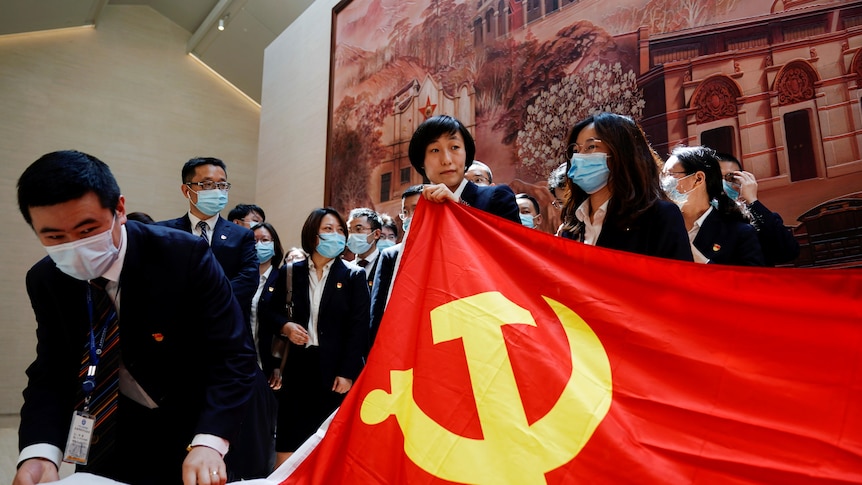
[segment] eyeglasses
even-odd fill
[[[584,145],[582,147],[580,144],[576,143],[569,144],[566,150],[567,159],[571,159],[572,155],[576,153],[580,153],[589,154],[594,153],[598,147],[597,143],[602,143],[602,141],[598,139],[593,139],[591,138],[586,140]]]
[[[402,210],[398,215],[401,220],[404,221],[411,217],[414,211]]]
[[[554,199],[551,204],[552,206],[553,207],[557,209],[561,209],[563,205],[563,201],[560,199]]]
[[[489,179],[485,177],[480,175],[481,176],[476,176],[472,177],[468,176],[467,179],[476,184],[485,183],[483,184],[488,184],[490,183]]]
[[[209,181],[184,183],[191,188],[192,185],[196,185],[203,190],[211,190],[216,189],[220,190],[229,191],[231,187],[231,183],[227,182],[216,182],[207,180]]]
[[[736,181],[735,176],[736,176],[735,172],[729,172],[723,176],[723,179],[732,184],[740,185],[738,184],[740,183]]]

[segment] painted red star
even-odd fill
[[[426,101],[426,105],[420,109],[421,112],[426,120],[433,115],[437,105],[435,104],[431,104],[430,99],[430,95]]]

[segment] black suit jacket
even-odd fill
[[[368,344],[370,296],[364,269],[344,262],[341,258],[335,258],[326,281],[320,304],[318,318],[318,332],[320,351],[321,377],[324,385],[331,386],[337,376],[355,380],[363,367]],[[306,260],[293,263],[293,293],[294,312],[292,321],[307,328],[310,315],[309,266]],[[259,310],[258,317],[263,325],[268,325],[272,334],[280,334],[283,324],[288,321],[285,309],[286,290],[285,271],[281,271],[270,298]],[[291,359],[289,355],[287,367],[291,366]]]
[[[765,262],[755,228],[750,224],[739,221],[725,220],[717,210],[712,210],[703,222],[692,244],[708,259],[709,263],[730,265],[749,266],[764,266]]]
[[[748,206],[752,219],[752,225],[756,228],[759,242],[763,253],[765,263],[768,267],[791,262],[798,257],[800,250],[799,244],[791,230],[785,226],[779,214],[772,212],[757,199],[753,204]]]
[[[614,216],[610,213],[603,223],[596,245],[602,247],[621,250],[639,254],[688,261],[693,261],[692,253],[684,220],[678,206],[671,202],[660,200],[627,227],[623,228],[617,227]]]
[[[237,435],[258,369],[241,311],[220,266],[205,243],[198,238],[165,228],[130,221],[126,223],[127,249],[119,283],[120,342],[123,362],[130,373],[170,420],[179,424],[171,429],[175,436],[163,436],[165,443],[189,443],[194,435],[200,433],[212,434],[231,440]],[[90,326],[86,301],[87,282],[75,279],[59,271],[47,256],[32,267],[26,277],[27,289],[37,321],[37,356],[26,372],[29,380],[25,390],[19,433],[19,447],[46,442],[64,449],[72,414],[82,386],[78,374]],[[179,463],[172,464],[179,474]]]
[[[403,243],[399,243],[381,252],[377,260],[379,262],[371,292],[371,306],[369,344],[369,348],[373,344],[381,322],[387,301],[388,294],[393,280],[396,261],[403,248]]]
[[[228,221],[219,216],[214,229],[210,245],[213,253],[220,264],[225,274],[229,279],[234,293],[248,321],[250,315],[251,303],[258,286],[259,278],[259,263],[255,249],[255,243],[253,231]],[[188,233],[192,233],[191,223],[188,214],[179,218],[157,222],[157,225],[174,228]]]
[[[468,181],[461,195],[461,199],[470,206],[512,221],[521,225],[520,216],[520,211],[516,201],[514,193],[511,188],[506,185],[484,186],[478,186],[472,182]]]

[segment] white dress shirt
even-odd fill
[[[313,260],[309,257],[308,261],[309,265],[309,286],[310,312],[308,324],[308,341],[305,347],[315,346],[319,346],[318,332],[317,329],[318,325],[319,309],[326,282],[332,265],[335,260],[333,259],[324,265],[322,277],[318,280],[317,273]]]

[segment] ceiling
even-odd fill
[[[97,24],[100,12],[107,5],[147,5],[190,33],[187,50],[259,104],[261,99],[264,49],[315,0],[0,0],[0,35],[12,34]],[[218,31],[219,19],[224,19],[225,30]]]

